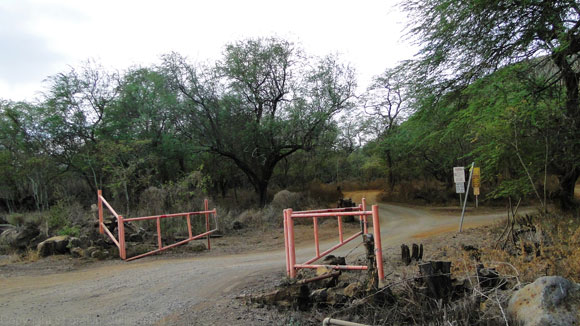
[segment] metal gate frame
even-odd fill
[[[384,281],[384,274],[382,256],[382,251],[379,214],[377,205],[372,205],[372,211],[366,211],[366,202],[364,198],[358,207],[314,210],[294,212],[291,208],[284,210],[284,230],[286,261],[286,269],[288,277],[295,278],[298,269],[314,269],[323,267],[340,270],[367,270],[368,266],[352,265],[314,265],[312,263],[327,255],[363,234],[367,234],[367,217],[372,215],[376,263],[377,263],[378,275],[380,281]],[[315,250],[316,256],[308,260],[302,264],[296,264],[295,242],[294,235],[294,218],[313,218]],[[318,230],[318,218],[327,218],[330,217],[337,217],[340,242],[320,254]],[[342,228],[342,216],[358,216],[361,224],[361,230],[345,240]]]
[[[99,233],[102,234],[106,233],[109,237],[119,249],[120,258],[126,261],[134,260],[166,250],[189,242],[203,237],[207,236],[208,251],[211,249],[210,239],[210,235],[218,230],[217,209],[209,210],[209,204],[207,199],[204,200],[204,211],[180,213],[130,218],[125,218],[117,213],[105,199],[102,195],[102,191],[98,189],[98,205]],[[124,228],[125,222],[148,220],[153,220],[154,218],[157,223],[157,235],[158,249],[150,251],[146,253],[127,258],[126,253],[125,233]],[[174,218],[176,217],[186,217],[189,237],[186,239],[163,247],[162,241],[160,220],[163,218]],[[118,228],[118,240],[106,226],[103,221],[103,205],[116,217]],[[191,220],[191,216],[205,216],[206,228],[206,232],[196,235],[192,235]],[[210,214],[212,214],[215,225],[215,228],[210,230]]]

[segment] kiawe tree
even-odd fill
[[[420,78],[427,85],[441,94],[456,86],[464,86],[483,76],[512,63],[530,61],[530,69],[542,69],[550,73],[542,85],[535,85],[533,92],[541,92],[559,84],[563,90],[565,100],[561,103],[562,120],[557,122],[562,129],[558,136],[559,146],[555,146],[550,154],[554,159],[550,161],[549,171],[559,176],[561,205],[566,208],[573,205],[574,186],[580,174],[580,105],[579,88],[580,66],[578,62],[580,51],[580,7],[576,0],[543,0],[529,1],[507,0],[469,0],[465,1],[449,0],[412,0],[401,3],[408,13],[411,21],[409,32],[421,46],[417,65]]]
[[[212,67],[197,67],[188,63],[185,58],[175,54],[166,55],[163,65],[174,86],[181,93],[182,113],[174,120],[182,134],[196,143],[200,149],[230,160],[245,174],[259,196],[260,204],[266,204],[268,185],[277,164],[285,158],[300,150],[310,151],[333,126],[332,116],[350,107],[356,86],[354,72],[347,66],[340,64],[335,57],[327,57],[315,60],[308,57],[298,48],[289,42],[274,38],[260,38],[241,41],[226,46],[223,58]]]

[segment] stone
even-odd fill
[[[356,282],[354,283],[352,283],[345,287],[343,292],[346,297],[352,298],[356,296],[361,292],[362,286],[360,283]]]
[[[92,257],[92,253],[96,251],[97,250],[99,249],[93,246],[89,246],[91,247],[86,248],[85,253],[87,257]]]
[[[45,241],[38,244],[37,249],[38,255],[41,257],[45,257],[53,255],[55,250],[54,249],[54,242],[49,242]]]
[[[81,258],[85,256],[85,253],[83,249],[79,247],[75,247],[70,250],[72,258]]]
[[[75,237],[71,237],[69,240],[68,244],[68,248],[70,249],[74,248],[81,247],[82,243],[82,241],[80,239]]]
[[[106,259],[109,255],[109,253],[107,250],[103,250],[97,249],[91,253],[91,258],[96,258],[94,259],[102,260]]]
[[[311,302],[320,303],[325,303],[327,299],[327,290],[326,288],[322,288],[312,291],[310,294],[310,298]]]
[[[346,265],[346,262],[345,257],[336,256],[332,255],[328,255],[322,261],[324,265]]]
[[[25,223],[23,226],[17,227],[8,228],[0,234],[0,244],[6,245],[13,248],[22,250],[27,248],[40,233],[40,231],[37,226],[33,223]]]
[[[244,228],[244,225],[239,221],[234,221],[232,224],[232,229],[235,230],[240,230]]]
[[[206,250],[207,248],[205,244],[205,243],[197,241],[193,241],[189,243],[189,245],[190,249],[194,252],[201,252]]]
[[[509,302],[507,311],[511,318],[515,319],[516,324],[526,326],[553,326],[578,325],[580,321],[580,284],[576,284],[560,276],[547,276],[539,278],[534,282],[525,286],[514,294]]]
[[[69,241],[71,237],[69,236],[57,236],[49,238],[43,241],[37,245],[37,250],[40,257],[45,257],[56,254],[65,254],[69,252],[69,246],[68,248]]]

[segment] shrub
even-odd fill
[[[74,237],[78,237],[80,234],[80,229],[76,226],[64,226],[56,233],[59,235],[66,235]]]

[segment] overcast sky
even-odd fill
[[[149,65],[158,63],[162,54],[175,51],[196,61],[212,61],[219,58],[226,43],[250,37],[277,36],[298,43],[310,54],[319,55],[338,53],[342,59],[358,69],[360,87],[365,87],[369,80],[389,67],[394,67],[398,61],[410,58],[414,52],[403,39],[404,17],[397,9],[394,0],[325,1],[319,0],[289,0],[285,1],[263,0],[223,0],[183,1],[173,0],[139,1],[109,0],[92,1],[78,0],[0,0],[0,99],[33,100],[44,87],[43,80],[47,77],[80,65],[84,61],[92,59],[109,69],[123,70],[133,65]]]

